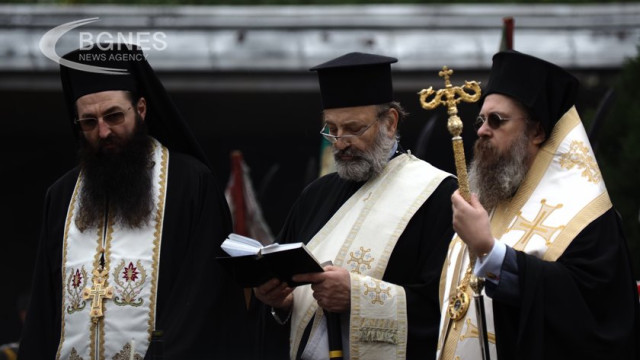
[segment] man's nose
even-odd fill
[[[340,137],[339,137],[335,140],[338,140],[334,143],[334,147],[339,150],[343,150],[349,147],[350,145],[344,138]]]
[[[477,133],[478,137],[485,137],[491,134],[492,129],[490,127],[488,123],[488,121],[484,121],[480,127],[478,128]]]
[[[105,138],[111,133],[111,129],[109,125],[108,125],[101,119],[98,120],[98,124],[99,134],[100,138]]]

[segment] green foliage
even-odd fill
[[[640,279],[640,172],[638,168],[640,164],[640,45],[637,56],[626,61],[615,86],[616,102],[599,135],[599,162],[612,202],[622,216],[625,234],[630,248],[636,279]]]

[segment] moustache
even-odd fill
[[[348,147],[346,148],[341,150],[334,148],[333,150],[333,154],[338,157],[343,156],[360,156],[362,153],[356,149],[350,148],[352,147]]]
[[[114,149],[121,149],[123,144],[121,140],[117,137],[112,134],[106,138],[98,140],[95,150],[99,153],[110,153],[114,151]]]
[[[348,160],[350,161],[355,160],[355,159],[364,157],[363,156],[362,152],[361,152],[355,149],[349,148],[348,148],[340,150],[336,149],[333,150],[334,158],[338,161],[344,161],[344,158],[347,157],[352,158]]]

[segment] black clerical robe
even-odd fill
[[[245,338],[247,322],[242,290],[229,279],[213,258],[221,255],[220,244],[232,230],[230,216],[226,201],[210,170],[202,163],[190,156],[175,152],[170,152],[166,201],[161,243],[160,266],[157,292],[156,329],[163,332],[158,342],[152,341],[145,359],[153,359],[152,354],[160,352],[164,359],[246,359],[249,348]],[[31,300],[21,342],[20,359],[54,359],[60,339],[61,326],[62,286],[61,280],[63,233],[69,204],[79,172],[78,167],[66,174],[50,187],[46,196],[39,247],[34,274]]]
[[[437,342],[440,313],[438,296],[439,278],[453,232],[451,223],[452,213],[450,197],[457,188],[457,182],[454,177],[447,177],[416,212],[399,238],[391,255],[382,280],[402,286],[406,292],[408,320],[407,359],[428,359],[434,357]],[[338,210],[364,183],[343,180],[335,172],[313,182],[305,189],[292,208],[277,241],[281,243],[300,242],[308,243],[314,236]],[[266,309],[264,331],[261,345],[265,359],[288,359],[288,345],[289,327],[276,324]],[[309,326],[303,337],[300,349],[304,349],[310,328]]]
[[[516,252],[520,295],[516,302],[507,298],[500,299],[500,284],[493,299],[494,319],[496,326],[496,343],[499,359],[546,360],[559,359],[639,359],[640,333],[637,290],[630,267],[629,253],[615,209],[610,209],[582,230],[556,262],[548,262],[522,252]]]

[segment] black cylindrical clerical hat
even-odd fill
[[[71,119],[75,117],[77,99],[86,95],[105,91],[118,90],[129,91],[140,97],[144,97],[147,104],[147,113],[144,121],[148,128],[149,134],[155,138],[172,151],[180,152],[192,155],[201,160],[204,164],[209,165],[207,158],[188,125],[148,62],[142,49],[138,45],[121,43],[103,43],[72,51],[64,55],[60,60],[60,73],[63,91]]]
[[[104,91],[117,90],[129,91],[137,93],[138,89],[134,65],[136,61],[146,61],[141,49],[137,46],[132,44],[115,43],[113,44],[96,44],[91,47],[78,49],[64,55],[61,61],[61,72],[66,81],[64,85],[65,94],[70,101],[74,102],[79,98],[85,95]]]
[[[393,90],[390,64],[397,62],[396,58],[372,54],[352,52],[311,68],[310,71],[317,71],[322,99],[323,109],[383,104],[393,101]]]
[[[556,65],[535,57],[512,50],[497,53],[493,57],[493,63],[488,84],[483,93],[483,98],[493,93],[501,94],[514,98],[533,111],[536,120],[541,122],[546,133],[548,135],[557,122],[575,103],[578,91],[579,83],[575,77],[563,69]]]

